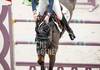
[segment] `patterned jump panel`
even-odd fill
[[[86,70],[92,70],[92,68],[95,68],[100,69],[100,64],[79,64],[65,63],[55,63],[55,68],[56,66],[57,70],[66,70],[63,68],[71,67],[71,70],[80,70],[77,68],[84,68]],[[36,67],[39,66],[38,64],[33,62],[34,63],[28,62],[16,62],[16,65],[19,66],[28,66],[29,68],[29,70],[37,70]],[[48,69],[49,63],[45,63],[46,68]]]

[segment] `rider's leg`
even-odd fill
[[[60,19],[61,21],[62,17],[62,13],[60,5],[59,0],[54,0],[53,9],[56,14],[59,20]]]
[[[59,0],[54,0],[54,2],[53,9],[56,14],[58,18],[59,19],[60,19],[62,24],[64,25],[66,30],[67,30],[72,41],[73,39],[74,41],[75,36],[72,29],[70,28],[69,24],[68,24],[66,19],[62,13],[60,5]]]
[[[43,16],[45,11],[46,11],[46,9],[48,5],[48,0],[39,0],[39,3],[37,9],[37,13],[38,11],[40,15]]]
[[[65,28],[69,34],[71,40],[74,40],[75,38],[75,36],[72,29],[70,27],[66,20],[67,19],[63,16],[61,21],[59,21],[65,25]]]

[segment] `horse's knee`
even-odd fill
[[[50,61],[55,61],[55,57],[56,59],[55,55],[49,55]]]
[[[38,59],[38,63],[39,65],[43,65],[44,63],[44,57],[43,56],[39,56]]]
[[[38,60],[38,64],[40,65],[44,65],[44,61]]]

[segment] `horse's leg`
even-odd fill
[[[45,70],[44,63],[44,55],[38,55],[38,63],[41,67],[41,70]]]
[[[49,70],[53,70],[53,69],[55,62],[56,58],[56,54],[58,47],[60,35],[60,33],[56,27],[57,26],[54,26],[51,31],[52,40],[50,46],[49,50],[48,48],[49,61]]]
[[[55,62],[55,55],[49,55],[49,70],[53,70],[53,69]]]

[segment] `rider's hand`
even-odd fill
[[[38,14],[36,10],[34,11],[33,12],[33,21],[36,21],[37,19]]]
[[[47,24],[49,22],[50,14],[48,13],[45,18],[44,20]]]

